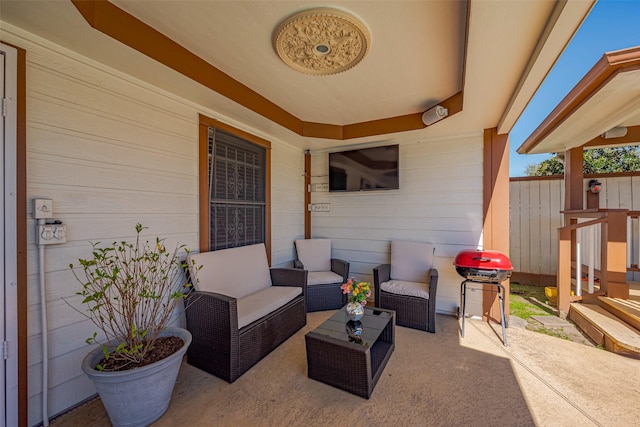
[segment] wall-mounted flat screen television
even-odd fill
[[[399,144],[329,153],[329,192],[367,191],[399,189]]]

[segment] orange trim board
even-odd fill
[[[622,137],[607,139],[601,135],[591,140],[582,146],[586,148],[591,147],[602,147],[612,145],[618,145],[625,144],[632,145],[640,141],[640,126],[628,126],[626,135]]]
[[[18,46],[0,39],[2,43],[15,49],[17,54],[16,69],[16,159],[16,243],[17,257],[17,339],[17,373],[18,391],[17,426],[24,427],[28,426],[28,353],[27,349],[28,337],[27,317],[28,313],[27,276],[27,254],[28,250],[27,237],[27,148],[26,93],[26,50]]]
[[[71,0],[74,5],[90,26],[191,79],[301,136],[341,140],[421,129],[426,127],[421,119],[422,112],[341,126],[332,124],[307,122],[301,120],[261,95],[221,71],[161,33],[106,0]],[[462,111],[462,90],[439,104],[449,109],[448,117]]]
[[[508,177],[509,163],[509,143],[508,134],[497,134],[497,128],[484,130],[483,160],[483,245],[485,249],[497,250],[507,255],[509,254],[509,181]],[[499,301],[497,297],[496,287],[484,285],[482,305],[484,320],[491,319],[499,322]],[[507,281],[502,283],[505,288],[504,303],[505,315],[509,317],[509,293],[510,285]]]

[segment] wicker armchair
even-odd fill
[[[339,287],[347,281],[349,273],[349,263],[343,260],[331,258],[331,239],[307,239],[294,241],[297,254],[297,258],[294,262],[294,268],[308,270],[307,295],[307,312],[338,309],[346,305],[346,296]]]
[[[187,352],[187,362],[231,383],[244,373],[306,324],[305,304],[307,271],[288,268],[269,268],[264,244],[189,255],[195,266],[203,266],[199,272],[191,271],[191,277],[197,277],[195,289],[188,295],[186,302],[186,315],[187,329],[192,333],[192,342]]]
[[[432,244],[416,242],[391,242],[391,263],[378,266],[373,270],[374,276],[374,285],[375,305],[380,308],[396,310],[396,324],[402,326],[431,332],[435,332],[436,295],[438,278],[438,272],[433,266],[434,248]]]

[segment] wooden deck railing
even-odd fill
[[[627,211],[627,272],[640,272],[640,211]],[[635,280],[635,276],[632,276],[631,280]]]
[[[627,260],[627,221],[628,209],[588,209],[586,210],[566,211],[562,212],[565,218],[564,225],[558,229],[558,271],[557,276],[558,298],[557,302],[559,310],[566,315],[572,302],[581,300],[596,293],[618,298],[629,298],[629,288],[626,282]],[[578,247],[577,230],[596,225],[600,223],[600,261],[599,278],[600,284],[599,291],[586,295],[582,295],[582,277],[581,273],[582,261]],[[572,295],[572,281],[575,273],[576,295]]]

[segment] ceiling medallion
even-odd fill
[[[328,75],[340,73],[351,68],[360,62],[368,52],[370,44],[370,35],[366,26],[354,16],[339,10],[327,8],[316,8],[297,13],[288,18],[278,26],[273,35],[273,42],[274,48],[283,62],[292,68],[303,73],[318,75]]]

